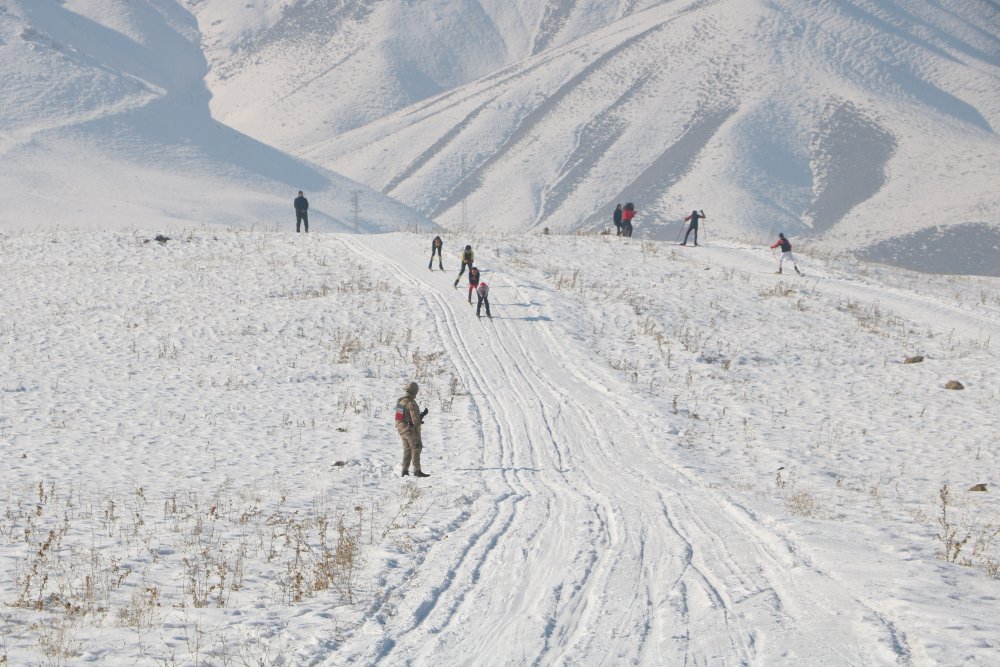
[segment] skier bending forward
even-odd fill
[[[486,313],[488,318],[492,319],[488,297],[489,293],[489,286],[485,281],[481,281],[476,289],[478,300],[476,313],[477,317],[481,317],[481,309],[485,304]]]

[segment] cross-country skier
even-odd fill
[[[616,229],[616,235],[620,236],[622,233],[622,217],[623,213],[622,208],[622,204],[618,203],[616,208],[613,214],[613,222]]]
[[[303,191],[299,191],[298,194],[293,203],[296,214],[296,232],[299,233],[300,229],[300,225],[304,225],[304,231],[308,234],[308,216],[307,212],[309,207],[308,199],[304,196]]]
[[[461,263],[460,272],[456,278],[454,285],[457,288],[460,279],[464,273],[467,266],[470,267],[473,265],[474,255],[471,245],[466,245],[461,257]]]
[[[478,286],[480,282],[480,270],[474,266],[469,269],[468,279],[469,283],[468,296],[468,301],[471,305],[471,295]]]
[[[442,255],[441,257],[443,242],[440,236],[436,236],[432,242],[432,252],[428,267],[430,271],[432,268],[433,260],[436,254],[439,260],[439,267],[443,272]]]
[[[485,281],[481,281],[476,289],[478,300],[476,312],[477,317],[481,317],[481,308],[485,305],[486,312],[489,319],[492,319],[488,298],[489,292],[489,286]]]
[[[787,258],[792,262],[797,274],[801,275],[801,272],[798,267],[794,256],[792,252],[792,245],[786,238],[783,233],[779,233],[779,238],[771,247],[772,250],[780,246],[781,250],[781,254],[778,261],[778,270],[776,271],[777,275],[782,273],[782,263]]]
[[[632,237],[633,227],[632,221],[636,213],[633,203],[629,202],[625,204],[622,213],[622,235],[626,237]]]
[[[422,448],[421,431],[421,424],[428,411],[426,408],[421,412],[415,400],[418,390],[417,382],[410,382],[404,389],[404,396],[399,399],[396,406],[395,415],[396,427],[403,444],[402,476],[408,476],[411,463],[412,462],[415,477],[428,477],[429,475],[421,470],[420,456]]]
[[[698,226],[699,220],[706,217],[703,211],[693,210],[689,215],[685,217],[685,222],[690,222],[688,229],[685,235],[684,241],[680,244],[686,246],[688,237],[693,230],[694,234],[693,245],[698,247]]]

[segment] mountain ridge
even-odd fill
[[[582,3],[483,0],[476,2],[397,3],[379,0],[262,0],[251,7],[235,0],[157,0],[113,6],[94,0],[47,4],[8,0],[0,17],[5,80],[0,135],[5,226],[39,219],[72,225],[76,211],[106,208],[107,192],[125,188],[130,203],[99,224],[157,224],[160,216],[183,223],[288,224],[290,199],[299,188],[314,196],[318,228],[382,230],[415,226],[571,233],[606,230],[615,203],[635,201],[637,237],[673,240],[693,207],[707,210],[707,231],[730,238],[758,238],[782,230],[824,250],[858,252],[893,247],[886,260],[920,256],[919,231],[953,225],[952,242],[1000,247],[1000,159],[1000,57],[1000,8],[985,0],[957,3],[887,0],[670,0]],[[86,174],[51,157],[92,152],[102,169]],[[965,271],[959,256],[945,270]]]

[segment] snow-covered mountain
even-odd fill
[[[194,7],[209,39],[213,106],[221,120],[379,189],[449,226],[569,231],[607,226],[615,202],[636,201],[642,234],[674,239],[684,213],[695,207],[707,209],[711,228],[734,237],[782,229],[834,248],[862,248],[879,257],[879,247],[903,259],[924,240],[907,235],[936,225],[952,226],[953,244],[998,247],[1000,160],[1000,10],[992,2],[743,0],[585,3],[581,2],[277,3],[233,25],[235,0],[208,0]],[[984,269],[951,260],[953,270]]]
[[[0,74],[4,83],[0,102],[0,227],[162,227],[172,225],[222,224],[235,226],[294,224],[292,201],[299,189],[311,196],[313,229],[354,229],[354,196],[363,212],[358,227],[377,229],[429,224],[424,216],[362,185],[254,139],[215,120],[209,110],[210,92],[203,81],[208,69],[196,19],[180,1],[162,0],[123,3],[98,0],[45,1],[9,0],[0,4]]]
[[[233,224],[288,224],[290,195],[302,188],[313,197],[318,228],[352,229],[356,192],[364,229],[418,225],[568,232],[606,227],[615,202],[636,202],[638,234],[647,238],[676,239],[686,211],[706,209],[706,233],[754,239],[779,229],[825,249],[845,250],[940,271],[996,273],[994,254],[1000,251],[1000,137],[1000,9],[990,0],[610,0],[606,2],[511,0],[400,2],[393,0],[176,0],[30,2],[5,0],[0,18],[4,81],[0,118],[1,202],[5,224],[145,222],[154,219]],[[983,252],[970,258],[963,250],[970,245]]]

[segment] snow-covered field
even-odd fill
[[[1000,278],[917,274],[859,261],[862,256],[943,273],[999,275],[1000,9],[992,0],[613,0],[605,2],[325,0],[0,0],[0,396],[0,664],[241,665],[1000,664],[1000,535],[997,335],[1000,330]],[[410,379],[421,384],[428,479],[400,478],[401,447],[391,411]],[[453,280],[466,242],[492,288],[493,319],[480,321]],[[790,233],[806,275],[774,275],[773,234]],[[637,203],[636,238],[599,235],[617,201]],[[701,247],[677,247],[684,214],[706,208]],[[293,234],[292,198],[303,189],[310,201],[310,235]],[[445,272],[424,268],[435,232],[445,239]]]
[[[994,664],[1000,659],[998,466],[996,340],[1000,327],[1000,284],[996,279],[918,275],[800,250],[805,277],[776,274],[768,246],[714,241],[696,248],[610,236],[445,235],[445,272],[426,270],[431,235],[403,233],[363,236],[198,228],[157,243],[147,232],[16,232],[0,237],[3,285],[0,295],[0,442],[5,460],[0,517],[0,657],[10,664],[561,664]],[[391,412],[404,382],[420,382],[428,479],[399,478],[401,451]],[[464,289],[454,289],[458,249],[468,241],[492,290],[493,321],[477,321]]]

